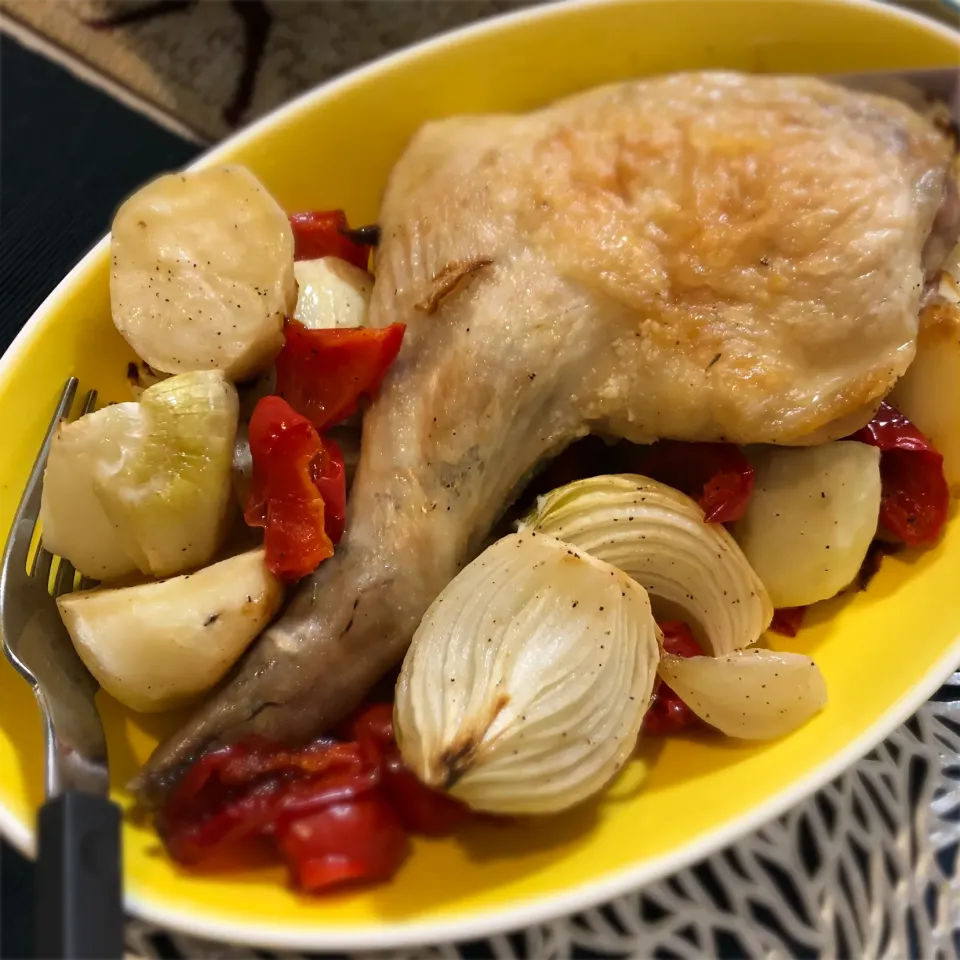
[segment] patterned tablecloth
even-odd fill
[[[340,3],[168,0],[0,0],[2,86],[0,282],[6,305],[0,320],[1,349],[69,267],[103,231],[117,202],[138,183],[157,171],[186,162],[209,142],[334,73],[432,33],[518,5],[507,0],[350,0]],[[960,672],[930,702],[870,755],[790,813],[695,867],[592,911],[479,943],[448,944],[395,955],[428,958],[704,957],[960,957]],[[127,941],[131,957],[270,957],[269,953],[204,942],[130,920]],[[7,853],[3,873],[3,956],[22,955],[29,941],[29,867]],[[911,5],[960,26],[957,0],[932,0]]]

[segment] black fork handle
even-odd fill
[[[106,797],[78,791],[67,791],[45,803],[38,814],[38,849],[36,879],[36,957],[46,960],[119,960],[123,955],[124,917],[122,903],[120,809]]]

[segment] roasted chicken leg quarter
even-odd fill
[[[811,78],[687,73],[599,88],[528,115],[456,118],[430,123],[417,134],[392,173],[383,204],[371,321],[409,325],[401,354],[364,420],[361,458],[351,497],[348,531],[336,555],[303,584],[284,616],[259,639],[228,684],[152,757],[139,783],[142,798],[157,800],[204,748],[253,733],[291,742],[319,735],[359,703],[375,681],[401,659],[425,608],[477,550],[500,514],[539,462],[590,431],[646,443],[656,438],[800,445],[846,435],[864,424],[913,358],[923,280],[922,258],[946,185],[953,144],[931,123],[898,101],[842,89]]]

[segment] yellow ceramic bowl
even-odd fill
[[[942,544],[927,552],[889,559],[867,593],[823,605],[797,640],[777,644],[815,655],[829,683],[830,705],[795,735],[766,745],[672,739],[646,757],[651,772],[642,791],[635,790],[640,762],[599,804],[518,828],[476,827],[457,839],[421,841],[393,884],[361,893],[307,900],[289,891],[281,869],[205,878],[180,871],[164,856],[154,832],[129,822],[124,834],[126,890],[131,910],[155,921],[211,937],[299,948],[383,947],[427,940],[469,937],[589,906],[697,859],[788,807],[864,753],[914,710],[960,660],[960,607],[955,574],[960,567],[960,522],[953,521]],[[960,36],[907,12],[859,0],[627,0],[544,7],[495,21],[419,46],[308,94],[205,156],[201,165],[230,160],[248,164],[288,210],[344,206],[355,223],[374,220],[386,175],[409,137],[427,119],[453,113],[527,109],[567,93],[616,79],[686,68],[732,68],[751,71],[820,72],[955,65],[960,55]],[[109,320],[107,245],[101,242],[38,311],[1,363],[0,390],[3,438],[0,465],[0,531],[7,528],[62,383],[72,373],[110,400],[126,398],[125,367],[131,355]],[[41,725],[29,688],[5,663],[0,663],[0,828],[19,847],[30,850],[33,817],[43,795]],[[174,719],[136,717],[105,696],[102,701],[116,799],[128,805],[123,786]]]

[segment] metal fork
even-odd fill
[[[123,950],[123,930],[119,808],[109,800],[106,743],[102,723],[93,699],[99,687],[77,654],[59,616],[54,598],[73,590],[76,573],[72,565],[61,558],[51,592],[49,584],[54,558],[40,543],[28,569],[29,554],[39,515],[43,475],[51,443],[60,422],[69,415],[79,385],[76,377],[66,383],[24,491],[7,540],[0,569],[0,630],[5,657],[32,686],[42,713],[45,732],[46,800],[37,818],[36,935],[38,958],[121,958]],[[93,409],[97,393],[91,390],[84,399],[83,414]]]

